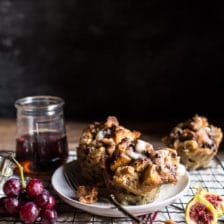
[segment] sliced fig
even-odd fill
[[[196,194],[192,200],[188,203],[185,212],[185,218],[186,224],[217,224],[217,214],[216,210],[210,202],[209,202],[199,194]]]
[[[224,213],[224,201],[222,197],[221,196],[221,195],[214,193],[206,191],[208,190],[202,189],[199,193],[201,196],[211,203],[216,210],[217,212],[217,216],[219,217],[223,215]]]

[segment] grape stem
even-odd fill
[[[11,156],[11,157],[14,162],[17,166],[19,170],[21,180],[22,188],[25,189],[25,182],[24,177],[23,166],[17,161],[13,155],[12,153]]]

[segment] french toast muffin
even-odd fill
[[[108,193],[112,193],[119,202],[123,204],[145,204],[155,200],[159,192],[160,186],[167,183],[177,183],[177,171],[179,163],[179,158],[175,150],[168,148],[155,150],[151,144],[140,139],[139,138],[141,133],[137,131],[132,131],[120,125],[116,117],[109,116],[105,122],[96,122],[89,125],[87,129],[84,130],[81,136],[77,150],[77,156],[80,166],[82,175],[88,182],[91,185],[107,188]]]
[[[109,116],[105,122],[95,122],[87,127],[82,133],[77,150],[77,155],[83,177],[91,183],[95,184],[98,186],[104,186],[103,174],[104,168],[105,170],[106,160],[113,155],[116,145],[121,142],[124,137],[131,140],[135,140],[140,136],[140,132],[135,131],[131,131],[119,125],[117,118],[113,116]]]
[[[175,149],[180,157],[180,160],[185,166],[188,170],[193,170],[201,168],[207,168],[210,162],[214,157],[217,154],[219,146],[222,140],[223,134],[221,128],[210,125],[206,117],[197,115],[188,120],[184,122],[177,124],[177,126],[172,129],[170,133],[166,136],[161,139],[167,146]]]
[[[108,162],[107,169],[104,176],[107,187],[114,194],[116,199],[121,203],[125,205],[130,204],[134,205],[139,204],[145,204],[153,201],[157,198],[161,184],[172,183],[177,183],[177,178],[176,180],[179,159],[175,150],[168,148],[154,150],[152,145],[144,141],[139,139],[132,141],[125,139],[117,145],[113,157]]]

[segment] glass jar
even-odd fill
[[[68,154],[68,148],[64,118],[63,108],[64,102],[63,98],[52,96],[32,96],[19,99],[15,102],[15,106],[17,109],[17,126],[16,149],[16,159],[24,166],[24,171],[29,173],[40,172],[48,172],[54,170],[65,162],[67,158]]]

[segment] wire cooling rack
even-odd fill
[[[149,224],[158,224],[167,220],[170,219],[179,223],[185,223],[184,214],[184,210],[186,205],[193,196],[196,191],[196,187],[200,186],[203,187],[209,191],[220,194],[220,195],[224,196],[224,152],[220,152],[212,161],[209,168],[201,170],[193,171],[189,171],[191,183],[189,188],[181,198],[163,209],[151,214],[147,214],[140,217],[141,220],[143,220]],[[56,194],[57,204],[58,218],[57,223],[78,224],[86,223],[91,224],[133,224],[135,223],[128,218],[114,218],[97,216],[87,213],[75,208],[70,206],[63,202]],[[4,217],[0,216],[0,224],[7,223],[9,224],[20,223],[17,218],[9,217]],[[44,179],[47,186],[52,193],[55,193],[51,187],[50,180],[50,176],[40,176],[40,178]],[[76,155],[73,153],[69,154],[70,159],[75,159]],[[219,223],[224,223],[224,221],[219,220]]]

